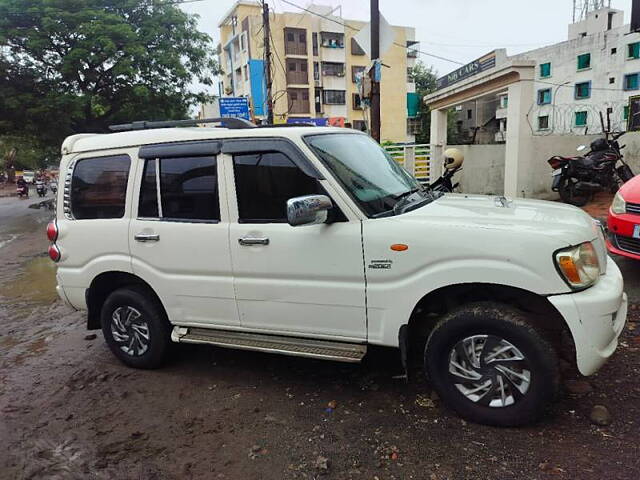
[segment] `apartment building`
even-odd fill
[[[311,4],[305,8],[315,13],[301,12],[274,12],[270,15],[274,117],[275,123],[291,123],[299,121],[311,121],[319,125],[331,124],[365,130],[368,119],[368,110],[363,108],[355,78],[371,64],[371,60],[353,38],[366,23],[342,18],[338,10],[328,6]],[[220,65],[223,71],[219,87],[219,96],[248,97],[252,116],[259,120],[267,117],[264,51],[264,36],[261,7],[255,2],[240,0],[225,15],[219,24],[221,42],[219,48]],[[417,55],[414,28],[393,26],[394,43],[383,56],[381,92],[381,140],[397,142],[412,142],[419,125],[415,117],[417,103],[415,85],[408,75],[408,69],[415,65]]]

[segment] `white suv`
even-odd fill
[[[496,425],[517,425],[533,421],[541,415],[558,390],[558,358],[561,336],[573,339],[578,369],[585,375],[593,374],[615,350],[626,319],[627,303],[620,271],[606,253],[600,226],[578,208],[557,203],[486,196],[431,193],[394,162],[377,143],[364,134],[346,129],[307,127],[250,128],[249,122],[225,120],[227,128],[156,128],[157,124],[137,123],[117,127],[121,133],[73,135],[63,142],[60,170],[65,186],[58,191],[56,220],[49,225],[50,255],[58,264],[58,295],[76,309],[88,309],[88,329],[101,329],[111,350],[125,364],[139,368],[155,368],[164,360],[171,342],[190,342],[350,362],[361,361],[369,344],[399,348],[405,369],[411,358],[423,358],[426,373],[441,398],[466,419]]]

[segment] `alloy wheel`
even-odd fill
[[[451,350],[449,356],[449,374],[455,386],[468,400],[484,406],[500,408],[515,404],[525,396],[530,387],[531,381],[531,370],[523,353],[511,343],[500,337],[493,335],[474,335],[460,340]]]
[[[130,306],[122,306],[115,309],[112,314],[111,331],[113,339],[118,345],[122,351],[131,356],[141,356],[149,349],[150,336],[149,327],[142,314],[136,309]]]

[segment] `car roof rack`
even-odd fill
[[[181,127],[195,126],[206,123],[223,123],[225,128],[234,129],[241,129],[254,128],[257,126],[246,119],[231,117],[217,118],[195,119],[167,121],[136,121],[125,124],[111,125],[107,128],[114,132],[119,132],[140,130],[166,128]]]
[[[265,128],[298,127],[315,127],[317,126],[313,123],[305,122],[299,122],[299,123],[277,124],[265,124],[257,125],[258,128]]]

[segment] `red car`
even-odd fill
[[[607,248],[612,253],[640,260],[640,174],[627,182],[621,187],[615,196],[608,214],[608,228],[609,234],[607,240]]]

